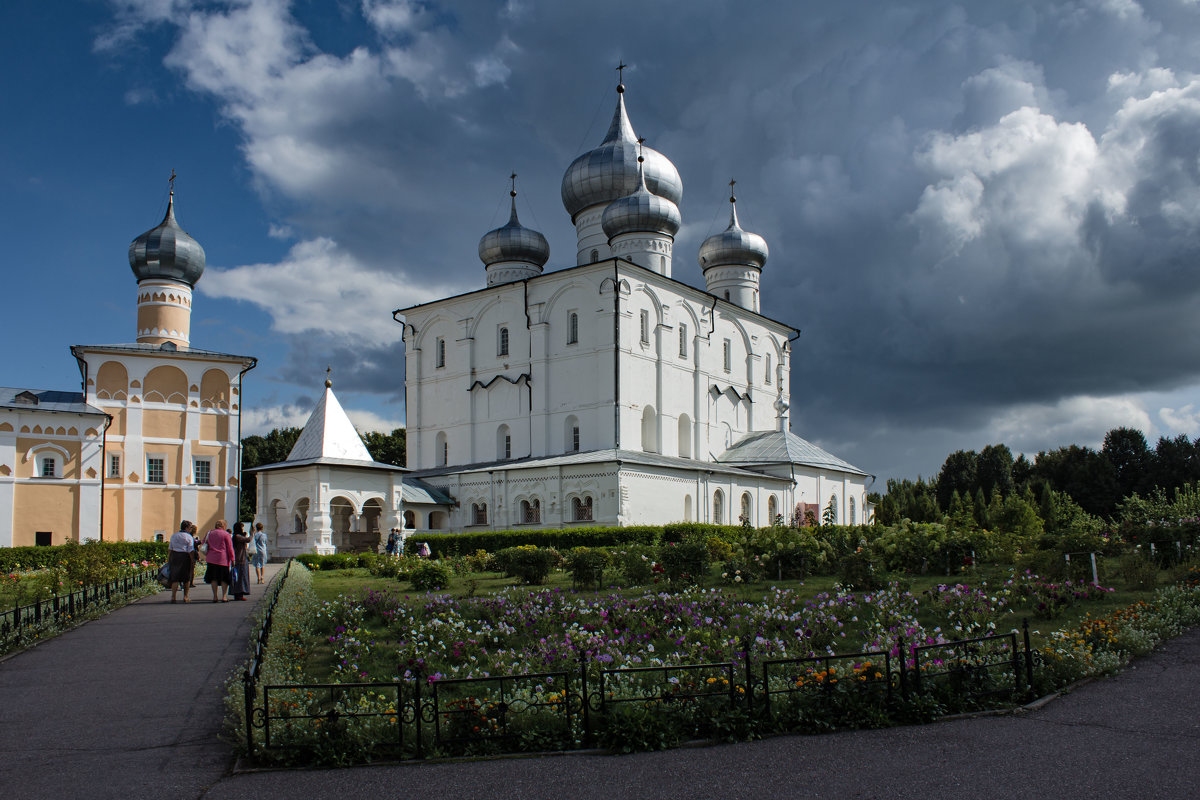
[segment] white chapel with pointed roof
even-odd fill
[[[327,553],[376,550],[387,529],[402,528],[403,468],[374,461],[332,390],[332,382],[327,379],[323,395],[311,413],[302,432],[285,461],[245,471],[256,475],[258,483],[257,521],[262,522],[272,546],[272,557],[288,557],[307,552]]]

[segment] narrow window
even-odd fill
[[[511,452],[512,454],[511,445],[511,435],[506,434],[504,437],[504,454],[503,456],[505,460],[511,459]]]
[[[686,324],[681,324],[679,327],[679,356],[682,358],[687,358],[688,354],[688,330]]]
[[[498,355],[503,356],[507,356],[509,353],[509,331],[507,327],[502,327],[499,329],[498,344]]]
[[[769,386],[772,382],[772,363],[771,354],[767,353],[765,357],[765,383]]]
[[[435,364],[436,368],[443,368],[445,365],[445,356],[446,352],[445,347],[445,340],[442,338],[437,338],[435,350]]]
[[[196,484],[201,485],[212,485],[211,462],[209,459],[194,459],[194,479]]]
[[[649,344],[649,312],[646,310],[642,310],[640,316],[640,338],[642,343]]]
[[[741,512],[739,522],[744,525],[753,525],[752,512],[752,501],[749,493],[744,493],[741,499]]]
[[[713,497],[713,523],[718,525],[723,523],[723,493],[719,490],[715,490]]]
[[[578,341],[578,314],[574,312],[570,312],[568,318],[568,344],[576,344]]]
[[[593,504],[591,496],[583,498],[576,497],[572,499],[573,517],[573,521],[593,521]]]
[[[731,356],[731,340],[726,338],[723,342],[723,366],[724,372],[728,373],[731,372],[731,367],[732,363]]]
[[[161,457],[149,456],[147,459],[147,475],[146,480],[150,483],[165,483],[165,458]]]
[[[118,479],[121,477],[121,458],[119,454],[109,454],[109,467],[108,476],[109,478]]]
[[[856,503],[855,498],[851,497],[848,502],[849,504],[848,508],[849,520],[848,519],[850,525],[856,525]]]
[[[448,465],[448,442],[443,441],[441,447],[441,463],[443,466]]]
[[[572,451],[577,452],[580,450],[580,429],[577,425],[572,428]]]
[[[724,298],[727,302],[728,301],[730,300],[730,293],[727,289],[724,293]]]
[[[594,263],[599,260],[599,253],[597,249],[593,249],[591,252],[591,262]]]

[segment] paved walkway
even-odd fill
[[[0,789],[12,798],[185,798],[265,800],[317,797],[581,798],[874,798],[1008,798],[1017,797],[1194,798],[1200,795],[1200,629],[1192,630],[1117,677],[1094,682],[1040,710],[1014,716],[975,718],[922,726],[811,737],[781,737],[759,742],[618,757],[573,755],[457,763],[372,766],[342,770],[273,771],[233,774],[230,750],[218,740],[223,680],[244,657],[252,603],[169,605],[169,594],[162,592],[0,663]]]

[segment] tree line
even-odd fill
[[[1143,434],[1135,429],[1123,427],[1109,430],[1099,451],[1076,445],[1040,452],[1031,460],[1022,455],[1014,460],[1011,450],[1004,444],[989,445],[979,452],[959,450],[949,455],[934,479],[889,479],[885,495],[872,494],[876,521],[889,526],[905,518],[915,522],[936,522],[949,519],[986,528],[998,527],[995,514],[1015,513],[1019,505],[1036,511],[1049,529],[1081,513],[1113,524],[1132,517],[1165,513],[1177,493],[1191,491],[1200,481],[1200,438],[1191,441],[1187,436],[1161,437],[1152,449]]]

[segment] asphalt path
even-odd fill
[[[808,737],[790,736],[755,742],[621,756],[573,754],[466,762],[414,763],[331,770],[239,771],[227,745],[219,741],[224,680],[244,657],[254,603],[170,605],[164,591],[0,663],[0,796],[7,798],[185,798],[265,800],[309,798],[672,798],[1024,798],[1029,797],[1200,798],[1200,629],[1193,629],[1115,677],[1091,682],[1037,710],[1010,715],[958,719],[929,725]],[[205,587],[197,587],[193,601],[206,597]]]

